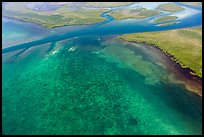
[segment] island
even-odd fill
[[[167,3],[159,5],[156,9],[159,10],[170,12],[176,12],[184,10],[184,8],[178,5],[170,3]]]
[[[154,22],[158,22],[171,21],[175,20],[179,17],[173,16],[163,16],[165,17],[160,17],[154,20]]]
[[[177,62],[184,68],[189,68],[195,72],[190,74],[195,75],[196,75],[202,78],[202,27],[197,27],[195,28],[188,28],[171,30],[155,32],[148,32],[131,34],[127,34],[120,36],[120,38],[127,41],[136,42],[144,42],[148,44],[152,44],[156,46],[165,52],[173,56],[174,56],[173,60]]]
[[[140,8],[136,9],[122,9],[114,11],[112,11],[108,14],[118,20],[129,19],[142,19],[156,15],[160,14],[161,13],[160,11],[150,10],[149,10],[145,8]]]
[[[160,26],[167,26],[179,23],[174,21],[172,22],[167,22],[159,24],[157,25]]]

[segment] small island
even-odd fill
[[[158,24],[158,26],[167,26],[179,23],[174,21],[173,22],[169,22]]]
[[[165,17],[160,17],[154,20],[154,22],[158,22],[171,21],[175,20],[179,17],[173,16],[163,16]]]
[[[170,3],[167,3],[159,5],[156,9],[159,10],[171,12],[176,12],[184,10],[184,8],[182,8],[182,7],[175,4]]]
[[[136,9],[122,9],[115,11],[110,12],[109,15],[110,15],[116,19],[118,20],[129,19],[142,19],[156,15],[160,14],[161,12],[153,10],[149,10],[144,8],[140,8]]]

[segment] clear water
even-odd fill
[[[108,38],[111,35],[118,35],[126,33],[153,31],[187,27],[202,25],[202,13],[186,18],[178,24],[164,27],[159,27],[149,21],[153,18],[145,20],[135,20],[115,21],[110,17],[111,22],[104,22],[100,24],[76,26],[68,26],[51,29],[46,29],[34,24],[18,22],[11,20],[2,22],[3,36],[3,45],[7,46],[16,45],[12,47],[3,49],[3,53],[2,74],[2,128],[3,134],[57,134],[61,135],[68,134],[139,134],[143,135],[154,134],[202,134],[202,98],[185,89],[183,85],[170,83],[168,78],[172,72],[166,69],[165,63],[161,62],[161,56],[157,54],[159,52],[152,53],[140,46],[131,50],[126,44],[114,38],[113,40]],[[109,18],[106,14],[102,15]],[[158,65],[163,63],[164,66]]]
[[[22,22],[20,21],[8,18],[2,17],[2,45],[3,48],[11,46],[16,44],[21,43],[27,42],[40,39],[41,38],[46,37],[46,33],[44,32],[48,31],[48,29],[40,27],[39,25],[35,25],[31,23]]]
[[[159,78],[162,71],[164,76],[168,74],[165,69],[151,61],[145,52],[138,52],[127,58],[121,58],[130,53],[130,49],[125,48],[123,43],[112,42],[109,40],[102,40],[92,36],[84,37],[34,47],[28,52],[23,52],[17,57],[10,53],[3,56],[3,68],[2,72],[3,76],[2,109],[2,120],[3,134],[94,134],[139,134],[143,135],[150,134],[202,134],[202,103],[201,98],[185,89],[182,85],[166,83]],[[149,69],[144,69],[142,74],[140,67],[132,67],[128,64],[134,59],[138,59],[140,55],[140,64],[135,64],[145,67],[149,66]],[[146,81],[152,74],[158,76],[159,82],[152,84]],[[118,46],[118,50],[113,50]],[[158,71],[149,71],[155,69]]]

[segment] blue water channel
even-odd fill
[[[41,39],[23,43],[10,46],[6,48],[3,48],[2,53],[3,54],[13,51],[39,45],[48,43],[50,42],[63,40],[75,37],[86,35],[95,35],[99,36],[118,35],[130,33],[147,32],[166,30],[174,29],[178,28],[193,27],[202,25],[202,10],[199,8],[190,6],[186,6],[201,11],[196,14],[187,17],[181,20],[178,20],[178,23],[167,26],[158,26],[158,24],[151,21],[155,18],[166,15],[166,13],[165,13],[148,18],[144,19],[140,19],[136,20],[136,19],[123,20],[119,21],[108,15],[109,12],[113,10],[118,10],[116,9],[111,9],[110,11],[102,13],[101,16],[105,18],[106,18],[106,20],[102,22],[96,24],[90,25],[85,25],[67,26],[59,27],[51,29],[39,28],[39,26],[31,23],[27,23],[29,27],[33,25],[34,27],[36,30],[32,32],[34,33],[37,32],[45,32],[50,34],[52,34],[45,37],[42,37]],[[7,24],[3,22],[3,30],[4,30],[9,28],[5,26],[11,25],[12,24]],[[52,31],[53,29],[56,33],[51,33]],[[25,24],[20,24],[26,29],[24,25]],[[36,25],[38,28],[39,29],[36,29]],[[42,31],[35,31],[37,30],[41,30]]]

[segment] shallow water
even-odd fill
[[[124,43],[117,43],[117,40],[113,40],[89,36],[69,40],[38,46],[25,51],[20,54],[16,53],[14,54],[10,53],[3,55],[3,65],[2,110],[2,120],[3,134],[201,134],[202,126],[202,99],[198,96],[186,90],[182,85],[167,83],[159,77],[161,71],[164,77],[168,72],[149,58],[148,54],[139,50],[132,55],[126,58],[125,55],[132,53],[130,49],[125,47]],[[151,78],[152,74],[158,77],[158,81],[153,84],[145,79]],[[145,68],[147,64],[151,68],[145,69],[141,72],[141,67],[131,66],[132,62]],[[139,56],[140,64],[131,61],[137,59]],[[114,52],[115,46],[119,49]],[[150,71],[155,68],[158,71]],[[18,56],[12,56],[18,54]]]
[[[131,46],[130,43],[120,41],[116,38],[110,38],[111,35],[118,35],[126,33],[140,32],[164,30],[202,25],[202,15],[201,8],[199,13],[181,20],[178,24],[162,27],[157,26],[151,20],[158,16],[142,20],[127,20],[117,21],[105,13],[101,15],[109,19],[101,23],[90,25],[67,26],[50,29],[46,29],[36,24],[21,22],[11,19],[3,20],[3,46],[7,47],[18,44],[10,49],[3,50],[3,54],[2,73],[2,126],[3,134],[92,134],[140,134],[144,135],[153,134],[202,134],[202,98],[187,90],[184,85],[179,83],[179,76],[172,79],[172,75],[178,74],[165,57],[154,49],[146,48],[140,45]]]
[[[10,18],[2,17],[2,48],[8,47],[14,45],[18,43],[23,43],[32,41],[37,40],[41,38],[43,38],[47,36],[46,32],[50,31],[49,30],[38,25],[26,22],[24,22],[16,20]]]

